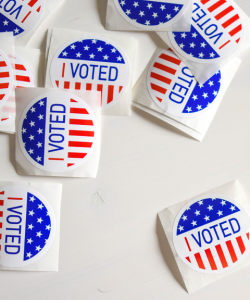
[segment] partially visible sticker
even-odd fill
[[[5,186],[7,187],[0,188],[0,265],[7,267],[22,267],[30,264],[38,260],[45,254],[52,244],[56,230],[56,223],[54,213],[48,201],[39,193],[28,187],[17,185]]]
[[[224,60],[235,54],[241,46],[245,36],[245,31],[244,20],[234,3],[229,0],[217,1],[219,0],[195,0],[194,2],[191,27],[191,32],[173,32],[169,33],[170,40],[174,48],[179,54],[192,61],[200,63],[212,63]]]
[[[190,3],[190,0],[164,0],[160,1],[156,0],[114,0],[117,9],[121,15],[126,21],[135,26],[142,29],[147,30],[158,30],[170,26],[178,20],[185,12],[187,8]]]
[[[5,101],[6,102],[10,95],[13,87],[13,71],[9,60],[5,53],[0,49],[0,107],[4,105]]]
[[[43,0],[0,0],[0,32],[13,32],[14,37],[18,38],[24,36],[34,28],[37,24],[41,18],[43,13],[45,4]]]
[[[173,238],[174,246],[181,260],[189,267],[196,271],[204,273],[219,273],[227,271],[239,265],[246,257],[249,253],[250,247],[249,236],[250,238],[250,216],[242,206],[232,199],[226,196],[215,194],[207,194],[196,198],[187,203],[179,212],[175,220],[173,228]]]
[[[25,109],[20,119],[18,130],[19,143],[23,153],[30,163],[42,170],[55,173],[67,172],[78,167],[88,160],[94,150],[98,137],[98,128],[96,119],[92,111],[86,103],[81,99],[72,94],[62,91],[55,91],[46,93],[34,99]]]
[[[111,107],[119,101],[125,93],[129,85],[131,73],[130,64],[126,54],[122,48],[114,42],[108,39],[102,37],[90,36],[92,37],[81,39],[74,39],[63,45],[56,53],[52,61],[50,71],[51,81],[54,88],[84,90],[96,90],[102,92],[102,109],[106,109]]]
[[[147,78],[147,84],[150,95],[154,102],[163,110],[173,115],[180,117],[198,117],[205,112],[212,108],[217,102],[221,90],[222,82],[222,71],[218,72],[209,79],[209,80],[200,86],[186,65],[171,51],[163,49],[155,57],[149,68]]]
[[[19,87],[35,87],[35,82],[34,77],[28,65],[22,57],[17,54],[15,54],[16,59],[15,64],[16,83],[16,86]]]

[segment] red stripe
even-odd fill
[[[201,0],[201,3],[204,4],[205,4],[211,0]]]
[[[227,247],[230,254],[231,258],[232,259],[233,263],[237,261],[237,257],[232,244],[230,240],[226,242]]]
[[[0,61],[0,67],[7,67],[7,65],[5,61]]]
[[[246,249],[243,241],[241,237],[242,236],[240,236],[236,238],[236,240],[240,249],[242,255],[244,253]]]
[[[23,198],[9,197],[6,199],[11,200],[23,200]]]
[[[239,37],[236,41],[237,44],[240,40],[240,39]]]
[[[205,267],[201,257],[200,253],[195,253],[197,254],[194,254],[196,260],[199,267],[199,268],[204,269],[205,269]]]
[[[71,147],[78,147],[87,148],[91,148],[93,144],[94,143],[88,142],[81,142],[73,141],[69,141],[68,146]]]
[[[88,114],[88,111],[86,109],[82,108],[72,108],[74,107],[70,108],[70,113],[79,114]]]
[[[4,121],[9,119],[11,118],[2,118],[1,121]]]
[[[157,85],[151,83],[151,87],[152,89],[157,91],[163,94],[165,94],[167,91],[168,90]]]
[[[162,101],[162,99],[158,97],[156,97],[161,103]]]
[[[9,87],[9,83],[0,83],[0,89],[5,89]]]
[[[4,195],[6,193],[3,191],[1,192],[0,193],[2,195]]]
[[[57,87],[59,87],[59,81],[56,80],[55,82],[56,82]]]
[[[88,120],[74,119],[70,119],[69,124],[76,125],[94,125],[92,120]]]
[[[212,12],[218,8],[225,3],[226,3],[226,0],[220,0],[218,1],[207,9],[209,10],[207,11]]]
[[[4,98],[5,94],[0,94],[0,100],[2,100]]]
[[[3,211],[0,211],[0,217],[3,217]]]
[[[238,33],[238,32],[242,30],[242,25],[241,24],[237,26],[237,27],[228,33],[232,36],[233,36]]]
[[[30,78],[27,76],[16,75],[16,79],[17,81],[30,82]]]
[[[0,228],[2,228],[2,222],[0,222]],[[1,247],[0,249],[1,251]]]
[[[29,11],[29,12],[22,21],[21,23],[25,23],[24,22],[28,17],[31,13],[31,11]]]
[[[173,75],[175,75],[177,71],[174,69],[164,65],[157,62],[155,63],[154,63],[153,67],[154,67],[169,73]]]
[[[113,85],[109,85],[108,88],[108,96],[107,103],[109,103],[113,101],[114,90],[114,86]]]
[[[186,258],[191,264],[191,261],[189,257],[186,257]]]
[[[36,4],[38,0],[32,0],[27,4],[31,7],[32,7]]]
[[[215,247],[221,262],[223,268],[229,267],[228,266],[224,253],[220,244],[218,245],[215,246]]]
[[[64,77],[65,71],[65,63],[63,63],[62,76],[63,77]]]
[[[9,72],[0,72],[0,78],[5,78],[10,77]]]
[[[69,152],[68,154],[68,158],[82,158],[80,159],[84,158],[87,154],[88,153],[79,153]]]
[[[165,54],[162,54],[158,57],[160,58],[173,63],[177,65],[180,65],[181,64],[181,60],[177,59]]]
[[[15,64],[15,69],[17,70],[26,71],[25,67],[23,65],[19,64]]]
[[[62,161],[64,161],[64,158],[49,158],[49,160]]]
[[[226,28],[239,19],[239,15],[237,14],[222,24],[223,27]]]
[[[2,234],[0,234],[0,239],[2,239]]]
[[[151,78],[153,78],[163,82],[167,84],[169,84],[173,81],[169,79],[170,78],[165,77],[153,72],[151,72]]]
[[[41,6],[35,11],[40,12]]]
[[[210,249],[206,249],[205,252],[207,257],[212,270],[217,270],[217,267],[212,254]]]
[[[81,83],[77,82],[75,84],[75,88],[76,90],[80,90],[81,88]]]
[[[69,89],[70,87],[70,82],[65,81],[64,84],[64,89]]]
[[[92,131],[87,131],[73,130],[69,130],[69,135],[72,136],[85,136],[94,137],[94,132]]]
[[[4,200],[0,200],[0,206],[3,206],[4,204]]]
[[[185,236],[185,240],[188,247],[189,251],[191,251],[191,249],[188,241],[186,237]]]
[[[79,102],[71,98],[70,101],[70,102],[77,103]]]
[[[102,101],[103,89],[103,85],[99,84],[97,86],[97,91],[101,92],[101,103],[102,105]]]
[[[249,233],[246,233],[246,235],[249,241]]]
[[[119,86],[119,93],[122,91],[123,87],[124,86]]]
[[[86,90],[92,90],[92,84],[88,83],[86,85]]]
[[[69,163],[68,162],[67,167],[73,166],[75,164],[73,163]]]
[[[229,13],[234,10],[233,6],[230,6],[215,16],[215,19],[218,20],[219,20]]]
[[[227,42],[222,45],[219,49],[221,49],[229,43],[230,43],[230,40],[227,41]]]

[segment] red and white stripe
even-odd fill
[[[26,62],[17,54],[15,54],[15,59],[16,59],[14,67],[15,71],[16,87],[34,87],[35,85],[34,78]]]
[[[240,43],[239,42],[242,37],[243,32],[243,28],[242,21],[236,9],[231,5],[230,1],[226,0],[200,0],[201,4],[208,10],[215,19],[216,20],[216,24],[220,23],[222,27],[227,30],[228,34],[234,39],[236,43]],[[231,42],[230,38],[229,40],[222,45],[221,45],[219,49],[221,49]]]
[[[37,0],[26,0],[27,4],[27,5],[29,8],[27,13],[23,18],[21,22],[22,23],[23,23],[28,19],[31,14],[35,12],[39,14],[40,14],[41,10],[41,5],[43,1]]]
[[[162,102],[162,98],[166,93],[175,77],[178,67],[181,63],[181,59],[180,61],[173,53],[173,56],[162,53],[160,53],[160,54],[154,63],[149,75],[150,77],[150,85],[151,91],[159,102]]]
[[[1,54],[0,57],[0,104],[1,106],[1,101],[6,100],[4,99],[9,92],[11,83],[11,75],[9,71],[9,67],[6,62],[6,61],[1,58]]]
[[[245,252],[248,246],[247,245],[249,242],[249,233],[246,233],[246,235],[230,239],[225,242],[216,245],[199,252],[193,253],[187,238],[185,236],[185,241],[188,249],[191,254],[185,258],[189,263],[196,264],[199,269],[212,271],[221,270],[229,267],[238,261]]]

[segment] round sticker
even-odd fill
[[[61,173],[69,171],[78,167],[86,161],[91,155],[96,145],[98,132],[96,119],[93,113],[86,103],[81,99],[69,93],[61,91],[55,91],[46,93],[34,99],[25,109],[20,119],[18,131],[19,144],[26,158],[35,166],[45,171]]]
[[[149,68],[147,78],[147,84],[150,95],[154,102],[163,110],[173,115],[180,117],[197,117],[206,112],[215,104],[221,90],[222,80],[222,75],[221,70],[212,76],[208,81],[201,85],[198,83],[186,65],[171,51],[162,49],[154,59]]]
[[[169,0],[161,1],[153,0],[149,1],[145,0],[113,0],[119,12],[124,19],[131,24],[139,28],[147,30],[157,30],[170,26],[178,20],[184,13],[186,9],[190,2],[189,0]]]
[[[16,59],[15,64],[16,82],[16,86],[19,87],[34,87],[35,85],[34,77],[28,65],[24,60],[25,59],[21,58],[18,54],[15,54]]]
[[[194,270],[204,273],[220,273],[233,268],[242,262],[249,252],[250,248],[249,238],[250,226],[250,217],[243,207],[232,199],[226,196],[215,194],[208,194],[196,198],[187,203],[179,212],[175,220],[173,228],[173,238],[174,246],[181,260],[188,266]]]
[[[74,89],[78,90],[82,89],[87,90],[96,90],[102,92],[102,109],[106,109],[117,103],[123,96],[129,84],[131,72],[129,61],[126,54],[123,49],[112,41],[105,38],[98,38],[93,36],[82,40],[76,39],[72,40],[60,48],[55,55],[52,62],[50,71],[52,84],[55,88],[57,87],[63,89]]]
[[[53,210],[46,199],[41,194],[30,188],[18,185],[13,185],[0,188],[0,254],[0,265],[8,267],[20,267],[31,264],[43,256],[50,247],[54,239],[56,228],[56,224]]]
[[[244,21],[239,11],[230,0],[219,1],[217,0],[195,0],[193,8],[191,28],[191,32],[172,32],[168,34],[172,44],[179,54],[192,61],[200,63],[212,63],[226,59],[235,54],[240,47],[244,39],[245,31]]]
[[[0,107],[3,106],[9,97],[13,87],[13,73],[11,65],[8,58],[7,57],[4,52],[0,49]]]
[[[0,32],[13,32],[13,35],[18,38],[24,36],[34,28],[39,21],[43,13],[45,4],[43,0],[0,0]]]

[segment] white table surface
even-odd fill
[[[179,273],[157,219],[157,213],[166,207],[196,195],[233,179],[239,178],[250,200],[250,117],[250,80],[250,50],[242,56],[243,62],[229,89],[209,130],[202,143],[195,141],[166,124],[135,108],[131,117],[103,117],[102,148],[98,177],[94,179],[86,179],[23,177],[16,174],[14,166],[14,136],[0,133],[0,180],[17,181],[45,181],[60,182],[64,183],[61,216],[61,234],[59,272],[0,272],[1,299],[6,300],[74,299],[99,300],[113,300],[210,299],[249,299],[250,287],[250,266],[189,296],[185,290]],[[47,27],[60,27],[81,30],[104,31],[103,25],[105,18],[106,0],[66,0],[47,20],[39,29],[28,45],[44,49],[45,34]],[[139,44],[135,76],[136,81],[156,47],[162,43],[154,33],[130,33],[120,32],[119,35],[132,35],[138,39]],[[250,0],[237,0],[238,4],[250,15]],[[101,194],[103,199],[97,196],[97,192]]]

